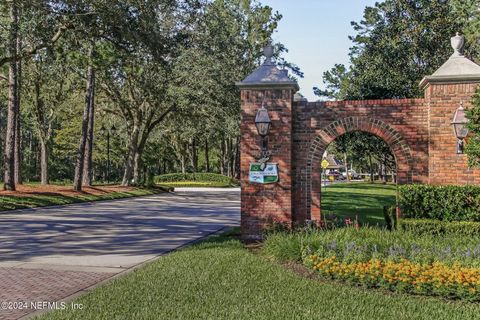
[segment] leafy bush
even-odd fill
[[[224,175],[212,173],[185,173],[187,174],[179,173],[170,173],[172,174],[167,174],[155,176],[154,182],[159,184],[167,182],[175,182],[192,181],[215,182],[222,183],[228,185],[235,185],[239,183],[236,180]]]
[[[439,236],[449,235],[470,236],[480,236],[480,222],[461,221],[457,221],[449,222],[437,220],[425,219],[401,219],[399,225],[401,230],[409,232],[420,235],[427,234]]]
[[[406,218],[427,219],[433,219],[447,221],[480,221],[480,186],[474,186],[470,185],[464,186],[444,186],[422,185],[403,185],[399,187],[399,205],[402,210],[402,216]]]
[[[388,230],[396,230],[397,228],[397,222],[396,207],[388,206],[384,206],[383,209],[383,213],[385,221],[385,224]]]
[[[373,258],[397,262],[407,259],[415,263],[431,263],[435,261],[451,265],[460,262],[463,266],[480,267],[480,238],[454,235],[447,237],[436,237],[429,234],[418,235],[414,233],[401,231],[391,231],[368,227],[357,229],[351,227],[325,231],[313,231],[289,233],[277,233],[267,236],[263,250],[266,255],[280,260],[303,261],[305,256],[313,254],[323,257],[335,256],[347,263],[366,262]]]

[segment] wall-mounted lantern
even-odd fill
[[[271,125],[271,121],[267,110],[264,105],[263,103],[262,106],[257,112],[255,120],[255,124],[257,129],[257,131],[261,138],[262,142],[261,148],[262,152],[262,154],[266,154],[268,149],[267,138]]]
[[[457,154],[463,154],[464,146],[464,140],[468,134],[469,131],[466,125],[468,122],[468,120],[465,115],[465,111],[463,107],[463,102],[461,102],[459,107],[455,112],[453,120],[451,124],[452,124],[455,135],[457,139]]]

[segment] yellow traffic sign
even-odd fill
[[[327,169],[329,165],[329,162],[325,159],[321,162],[321,166],[323,169]]]

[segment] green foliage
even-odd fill
[[[336,65],[332,70],[325,73],[324,82],[327,90],[316,90],[317,94],[331,98],[342,99],[400,98],[421,96],[422,92],[418,86],[419,81],[426,75],[432,74],[448,57],[451,53],[449,38],[464,27],[466,20],[459,19],[449,1],[441,0],[387,0],[382,2],[378,2],[372,7],[366,7],[363,19],[359,22],[352,22],[353,29],[358,33],[350,39],[354,42],[350,52],[350,67],[348,71],[344,65]]]
[[[392,206],[384,206],[383,209],[383,213],[385,221],[385,225],[388,230],[396,230],[397,228],[397,222],[396,207]]]
[[[403,258],[416,263],[430,263],[436,261],[451,265],[459,263],[465,266],[480,267],[480,237],[463,236],[461,233],[451,234],[447,237],[437,237],[430,234],[422,234],[399,231],[389,231],[385,229],[371,228],[363,228],[357,229],[349,227],[325,231],[324,230],[289,233],[277,233],[268,236],[264,244],[264,252],[267,256],[284,261],[302,261],[305,256],[315,253],[322,257],[335,256],[347,263],[366,262],[373,258],[386,261],[400,262]]]
[[[464,22],[464,26],[463,31],[466,41],[465,48],[465,55],[469,57],[469,58],[478,62],[480,61],[480,43],[478,40],[480,37],[480,0],[451,0],[450,2],[453,7],[454,13],[458,20]]]
[[[455,236],[476,237],[480,236],[480,222],[462,221],[452,221],[448,222],[444,221],[428,219],[401,219],[399,226],[401,230],[413,233],[419,235],[423,235],[425,234],[443,237],[444,236]]]
[[[235,180],[229,177],[220,174],[210,173],[172,173],[170,174],[166,174],[157,176],[156,175],[154,179],[155,183],[170,182],[192,181],[207,182],[217,182],[229,184],[235,184]]]
[[[472,100],[472,106],[466,109],[466,116],[469,120],[467,127],[469,128],[471,136],[467,137],[467,142],[465,148],[465,152],[468,156],[468,162],[469,166],[474,167],[480,167],[480,87],[474,96]]]
[[[445,186],[423,185],[402,185],[398,187],[399,189],[399,205],[402,211],[402,216],[408,218],[423,218],[447,221],[480,221],[480,186],[469,185],[463,186]]]
[[[387,143],[381,138],[371,133],[359,131],[355,131],[353,132],[349,132],[340,136],[336,139],[328,146],[327,150],[330,154],[334,154],[338,159],[347,160],[347,165],[354,164],[354,168],[359,172],[369,172],[371,176],[371,182],[373,182],[373,175],[383,170],[385,180],[388,172],[396,172],[396,162],[391,150]]]

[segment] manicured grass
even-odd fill
[[[38,194],[34,194],[27,196],[3,195],[0,196],[0,211],[47,206],[58,205],[62,205],[83,202],[118,199],[132,197],[150,195],[163,192],[165,191],[160,188],[153,188],[149,189],[141,188],[137,188],[129,190],[106,193],[98,195],[88,194],[82,194],[73,196],[53,193]]]
[[[331,185],[326,187],[322,187],[322,196],[321,200],[322,206],[322,214],[326,215],[331,214],[344,218],[350,218],[354,219],[357,215],[360,223],[372,225],[384,225],[383,206],[393,206],[396,202],[396,185],[386,184],[354,183],[340,183]]]
[[[456,302],[449,303],[433,298],[416,297],[399,294],[385,294],[377,290],[368,291],[360,288],[313,279],[307,279],[259,255],[247,251],[239,241],[223,236],[165,256],[150,264],[98,288],[74,301],[85,306],[82,310],[59,310],[45,315],[42,319],[246,319],[356,319],[360,320],[389,319],[449,319],[477,319],[480,312],[480,305]]]
[[[238,185],[236,184],[224,182],[216,181],[180,181],[176,182],[161,182],[157,185],[168,187],[206,187],[223,188],[234,187],[238,187]]]

